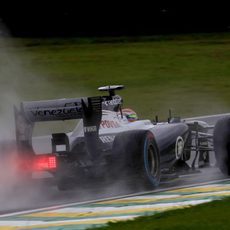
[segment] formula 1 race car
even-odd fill
[[[215,128],[204,121],[193,119],[183,119],[170,117],[166,122],[162,122],[146,120],[138,120],[136,112],[122,108],[123,99],[114,91],[124,89],[122,85],[100,87],[99,91],[107,91],[108,95],[92,97],[38,101],[22,102],[19,110],[15,107],[16,137],[17,154],[20,163],[18,169],[28,179],[33,171],[49,171],[54,177],[59,190],[71,189],[82,185],[83,181],[88,183],[92,182],[124,180],[132,178],[135,183],[148,188],[153,188],[157,186],[162,178],[189,172],[198,167],[210,167],[209,152],[215,150],[218,167],[226,174],[230,174],[229,150],[230,132],[229,128],[223,131],[223,127],[229,127],[230,117],[220,119]],[[75,129],[69,133],[53,133],[51,139],[52,153],[36,154],[33,148],[32,141],[34,123],[38,122],[70,119],[80,119]],[[214,130],[214,142],[213,139],[213,128]]]

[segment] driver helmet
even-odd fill
[[[123,108],[125,109],[122,109],[122,114],[126,117],[129,122],[132,122],[138,120],[138,116],[137,116],[136,112],[131,109],[127,108]]]

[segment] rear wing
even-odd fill
[[[75,119],[79,119],[83,118],[83,108],[88,108],[92,110],[91,112],[96,112],[94,113],[100,112],[101,108],[101,97],[89,97],[88,98],[84,98],[62,99],[52,100],[36,101],[22,102],[20,108],[20,112],[28,122],[32,123],[36,122],[45,121],[66,120]]]
[[[98,97],[78,98],[37,101],[22,102],[19,109],[15,107],[14,111],[15,111],[16,140],[20,152],[27,153],[33,153],[32,144],[32,136],[34,124],[35,122],[52,121],[62,120],[79,119],[83,119],[85,139],[87,139],[88,133],[90,130],[90,137],[94,136],[95,139],[99,139],[98,135],[102,114],[102,99],[99,95]]]
[[[63,120],[75,119],[79,119],[82,118],[82,104],[83,102],[87,103],[87,100],[83,98],[82,99],[78,98],[74,99],[62,99],[54,100],[40,101],[36,101],[22,102],[20,108],[28,122],[46,121]]]

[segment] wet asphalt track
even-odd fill
[[[107,185],[90,186],[83,188],[77,188],[76,190],[63,192],[57,190],[56,186],[48,184],[43,184],[38,183],[21,191],[5,194],[4,196],[0,196],[0,214],[4,214],[19,211],[42,208],[47,207],[53,206],[93,200],[100,199],[111,198],[113,197],[127,195],[138,192],[144,192],[144,190],[140,188],[134,188],[127,185],[127,182],[118,182],[120,183]],[[181,186],[188,186],[193,184],[212,181],[227,178],[216,168],[208,168],[200,171],[200,172],[184,175],[178,178],[171,179],[163,181],[158,188],[154,190],[154,191]]]

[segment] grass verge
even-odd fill
[[[191,229],[192,230],[196,229],[203,230],[217,230],[215,229],[225,230],[230,229],[230,220],[229,216],[230,212],[230,198],[226,198],[226,199],[199,205],[184,209],[180,209],[156,214],[152,216],[140,217],[134,220],[130,221],[113,223],[109,223],[107,227],[96,228],[99,230],[115,230],[119,229],[126,230],[137,230],[141,229],[146,230],[169,230],[182,230],[186,229],[187,230]]]
[[[167,112],[170,107],[175,114],[185,117],[190,116],[225,112],[229,111],[230,105],[230,34],[200,34],[202,35],[167,36],[133,39],[129,38],[119,39],[70,39],[11,39],[3,41],[8,45],[0,45],[1,52],[0,59],[0,81],[2,88],[12,91],[22,100],[32,100],[52,98],[85,96],[99,94],[96,90],[99,86],[110,84],[123,84],[128,88],[120,93],[124,98],[126,106],[135,108],[140,117],[152,118],[157,114],[164,120],[167,116]]]

